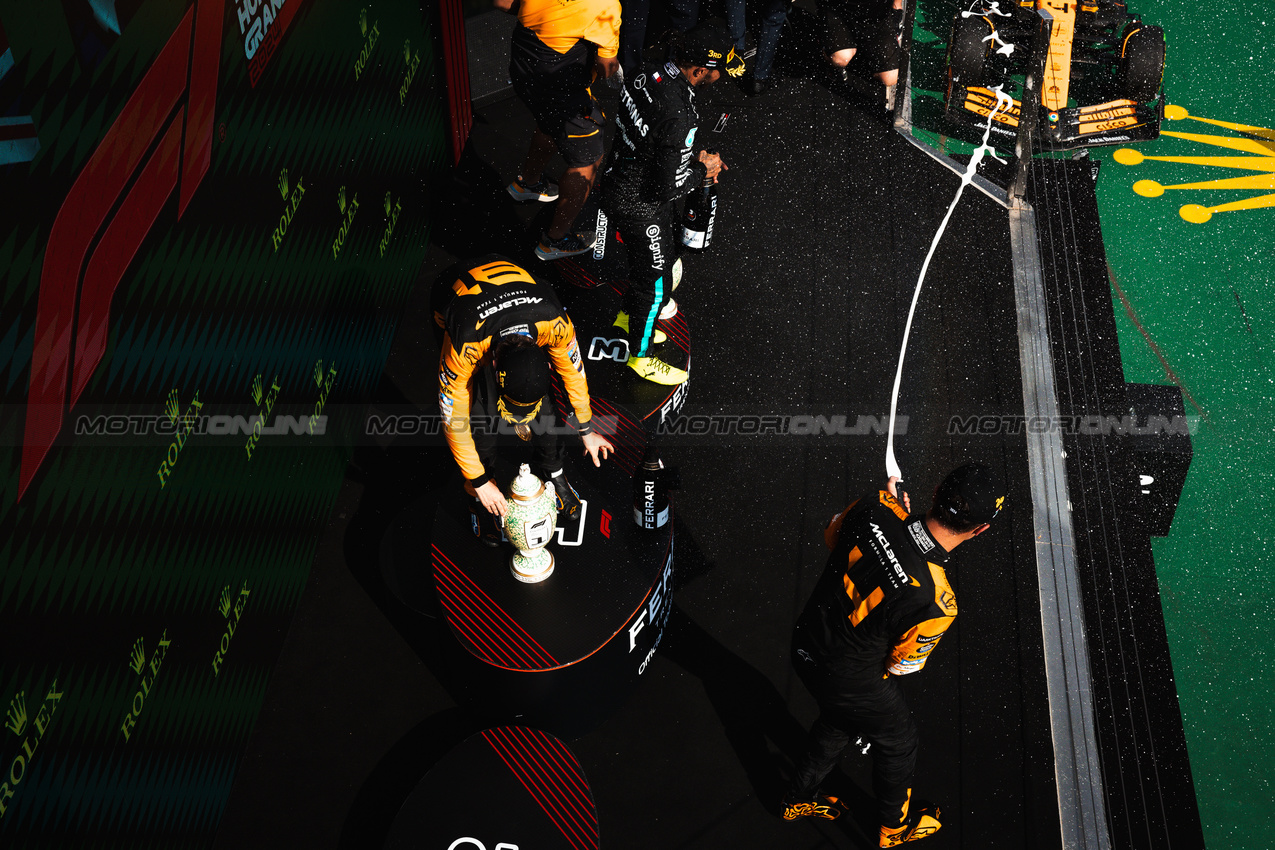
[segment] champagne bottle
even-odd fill
[[[670,514],[666,471],[655,446],[648,446],[642,463],[634,472],[634,521],[640,528],[649,529],[659,528],[668,522]]]
[[[711,177],[706,177],[702,185],[689,196],[684,210],[681,242],[685,247],[694,251],[702,251],[708,248],[711,242],[717,205],[717,186]],[[708,154],[717,153],[709,149]]]

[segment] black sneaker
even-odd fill
[[[568,520],[573,521],[579,516],[581,504],[578,494],[566,478],[564,473],[560,472],[547,478],[547,482],[554,488],[556,505],[559,513],[564,515]]]
[[[592,249],[596,241],[596,234],[588,234],[568,233],[560,239],[555,240],[544,234],[541,238],[535,250],[536,255],[540,260],[551,261],[566,257],[582,254]]]
[[[559,186],[543,175],[539,182],[533,184],[525,182],[520,175],[506,187],[511,197],[520,202],[528,201],[551,202],[557,200],[559,196]]]
[[[470,497],[471,524],[473,532],[482,544],[494,548],[499,547],[506,539],[498,518],[486,510],[476,497]]]
[[[847,811],[847,806],[836,797],[820,795],[807,800],[792,801],[785,797],[781,804],[782,809],[781,814],[784,820],[792,821],[807,817],[834,820]]]

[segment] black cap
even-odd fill
[[[700,23],[683,36],[681,43],[677,50],[677,63],[704,67],[710,70],[717,70],[732,77],[740,77],[744,74],[745,64],[744,59],[735,49],[733,40],[724,26],[718,20],[709,20]]]
[[[992,521],[1003,508],[1006,497],[1004,488],[995,472],[984,463],[970,462],[956,468],[945,477],[936,490],[933,507],[934,512],[946,527],[970,529]]]
[[[512,346],[500,352],[499,359],[495,364],[496,373],[502,399],[510,412],[523,417],[534,411],[550,388],[550,372],[548,359],[545,350],[533,344]]]

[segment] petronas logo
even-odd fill
[[[16,735],[21,736],[25,731],[28,718],[24,691],[20,691],[12,698],[6,717],[6,727]]]
[[[144,642],[142,638],[138,638],[133,647],[131,653],[129,667],[136,673],[140,673],[145,661],[145,657]]]
[[[224,585],[218,604],[218,610],[223,617],[228,617],[231,611],[232,599],[232,595],[230,585]]]
[[[1116,162],[1130,166],[1140,165],[1147,160],[1256,172],[1248,175],[1170,185],[1147,179],[1137,181],[1132,188],[1138,195],[1149,198],[1159,197],[1167,190],[1184,190],[1214,192],[1257,192],[1275,190],[1275,130],[1261,127],[1194,116],[1181,106],[1165,106],[1165,117],[1172,120],[1190,120],[1231,130],[1236,135],[1220,135],[1162,131],[1162,135],[1178,138],[1221,149],[1243,152],[1246,156],[1146,156],[1136,150],[1125,148],[1117,150],[1113,155]],[[1208,206],[1193,202],[1179,207],[1179,214],[1186,221],[1198,224],[1206,223],[1217,213],[1275,207],[1275,193],[1253,195]],[[1210,194],[1205,200],[1215,200],[1229,196]]]

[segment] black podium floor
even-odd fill
[[[715,249],[688,259],[679,297],[695,350],[691,389],[681,413],[710,424],[713,436],[666,435],[665,458],[681,467],[675,605],[663,642],[631,699],[598,726],[568,744],[590,779],[602,848],[795,848],[875,846],[866,758],[847,757],[832,784],[852,802],[852,816],[830,823],[784,823],[774,815],[784,776],[814,716],[814,705],[786,662],[790,630],[825,559],[820,529],[834,512],[884,479],[885,426],[898,346],[917,273],[958,181],[872,116],[811,80],[794,80],[785,89],[747,100],[729,83],[700,101],[706,127],[727,110],[731,119],[714,143],[731,169],[722,181]],[[1025,460],[1021,436],[952,436],[951,416],[1023,413],[1006,213],[979,194],[967,191],[932,264],[912,335],[899,406],[907,428],[895,441],[908,486],[922,504],[943,469],[978,458],[1002,470],[1010,486],[1010,510],[994,530],[959,550],[951,573],[962,613],[923,672],[903,682],[923,736],[915,793],[944,805],[944,830],[925,847],[1015,848],[1059,846]],[[403,506],[454,479],[453,464],[439,441],[370,439],[356,454],[240,772],[215,847],[378,847],[400,807],[432,764],[467,737],[505,720],[458,709],[466,683],[447,680],[439,619],[405,608],[385,586],[376,560],[384,537]],[[500,250],[541,270],[530,253],[542,211],[512,204],[503,190],[524,150],[531,119],[510,99],[483,109],[454,183],[434,195],[457,199],[442,208],[415,310],[400,324],[377,404],[434,410],[434,352],[426,307],[429,276],[455,258]],[[810,434],[752,425],[800,416],[833,424]]]

